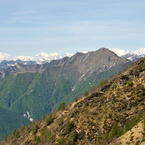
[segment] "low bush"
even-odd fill
[[[133,87],[133,83],[132,80],[128,80],[127,83],[127,85],[131,87],[132,85]]]
[[[34,136],[37,132],[39,128],[37,124],[33,127],[32,132],[32,133]]]
[[[75,125],[74,126],[74,122],[70,121],[70,118],[68,118],[65,125],[65,129],[67,133],[71,132]]]
[[[46,118],[46,124],[47,126],[51,124],[54,120],[54,116],[51,114],[47,117],[49,118]]]
[[[63,104],[62,102],[58,108],[58,110],[65,110],[66,108],[66,103],[63,102]]]

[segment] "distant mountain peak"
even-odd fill
[[[0,52],[0,61],[7,60],[13,59],[11,58],[13,57],[9,54],[4,53]]]
[[[138,60],[140,58],[145,56],[145,48],[141,48],[135,51],[131,51],[117,48],[113,48],[115,49],[109,49],[112,51],[118,55],[118,56],[128,59],[132,61]]]
[[[135,51],[134,52],[135,54],[140,55],[145,55],[145,48],[141,48]]]
[[[17,56],[15,57],[9,54],[4,53],[0,52],[0,62],[5,61],[3,60],[8,61],[18,61],[16,60],[25,61],[33,61],[39,64],[41,63],[50,62],[52,60],[62,59],[62,58],[66,57],[70,57],[74,55],[75,54],[67,53],[66,53],[63,55],[56,53],[56,52],[48,54],[44,52],[40,52],[40,53],[30,57],[31,56]],[[110,50],[112,51],[120,57],[122,57],[128,59],[132,61],[139,59],[141,57],[145,56],[145,48],[141,48],[135,51],[131,51],[123,49],[116,48],[112,49],[103,47],[99,49],[100,53],[102,51],[105,53],[109,51]],[[76,53],[77,55],[81,55],[86,54],[90,51],[83,51],[85,52],[80,52]]]
[[[125,55],[129,53],[134,53],[132,52],[127,50],[116,48],[112,49],[109,49],[115,53],[119,56],[120,56],[120,57]]]
[[[34,56],[17,56],[15,57],[9,54],[4,53],[0,52],[0,62],[5,61],[3,60],[8,61],[15,61],[19,60],[24,61],[35,61],[37,63],[50,62],[52,60],[62,59],[63,57],[67,57],[66,56],[70,57],[74,54],[67,53],[63,55],[61,55],[55,52],[53,53],[48,54],[44,52],[40,52],[40,53]]]

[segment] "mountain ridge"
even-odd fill
[[[88,91],[92,90],[95,86],[103,84],[103,80],[110,78],[126,67],[132,62],[127,59],[120,57],[115,53],[106,48],[102,48],[95,51],[84,53],[79,52],[74,55],[70,57],[65,57],[61,59],[57,60],[52,60],[51,62],[42,64],[36,64],[26,65],[22,63],[18,63],[14,66],[10,66],[6,69],[1,69],[0,72],[1,79],[0,84],[0,107],[10,112],[14,112],[22,117],[26,116],[30,121],[36,120],[42,117],[53,110],[59,108],[60,104],[64,102],[67,103],[72,102],[84,94],[88,95]],[[139,67],[133,72],[130,71],[130,75],[133,74],[140,75],[144,76],[144,72],[140,73],[144,68]],[[130,79],[124,75],[118,83],[119,85],[123,85]],[[102,87],[98,95],[104,93],[110,87],[110,83],[106,86]],[[140,61],[140,65],[144,62]],[[4,136],[2,133],[0,136]]]
[[[67,56],[68,57],[70,57],[75,54],[67,53],[63,55],[61,55],[55,52],[53,53],[48,54],[43,52],[40,52],[40,53],[30,57],[31,56],[12,56],[12,55],[0,52],[0,62],[5,61],[14,61],[18,60],[25,61],[36,61],[34,62],[39,63],[50,62],[52,60],[62,59],[63,58]],[[141,48],[135,51],[131,51],[123,49],[115,48],[113,49],[109,48],[109,50],[110,50],[117,54],[118,56],[127,58],[131,60],[137,59],[141,57],[145,56],[145,48]],[[80,52],[83,53],[88,53],[86,52]]]
[[[105,48],[102,48],[96,51],[92,51],[85,53],[78,52],[74,55],[70,57],[67,56],[61,59],[53,60],[50,62],[49,62],[42,64],[36,64],[26,65],[22,63],[16,63],[15,65],[9,66],[9,67],[5,69],[1,69],[0,72],[0,78],[3,78],[8,75],[18,72],[31,72],[41,71],[45,69],[47,67],[54,67],[61,66],[74,65],[79,68],[81,68],[81,70],[79,70],[81,73],[86,72],[91,73],[91,69],[96,69],[94,68],[90,68],[91,65],[92,66],[97,67],[92,63],[99,63],[99,65],[104,65],[104,70],[107,69],[105,70],[110,69],[114,65],[116,64],[110,64],[112,63],[111,61],[109,66],[109,63],[107,64],[104,63],[104,59],[106,62],[111,60],[111,57],[106,59],[107,55],[111,55],[111,53],[117,58],[117,57],[120,58],[113,52],[111,52],[110,54],[110,50]],[[128,61],[124,59],[126,58],[122,58],[122,60],[126,61],[126,62]],[[95,58],[94,60],[96,54],[97,56],[97,61]],[[105,55],[101,53],[106,53],[106,55]],[[102,57],[102,58],[99,56],[100,54]],[[90,60],[92,64],[90,65]],[[105,64],[101,64],[101,62],[103,63]],[[86,67],[87,69],[87,70],[85,69]],[[117,59],[115,60],[118,61]],[[85,63],[82,62],[84,61]],[[101,52],[102,51],[104,52]],[[82,65],[79,65],[80,64]]]
[[[60,106],[58,111],[55,111],[47,115],[43,118],[35,122],[30,125],[24,127],[17,130],[17,136],[13,135],[7,137],[6,142],[5,140],[6,145],[21,144],[35,144],[42,145],[40,144],[57,145],[80,145],[84,144],[97,145],[105,145],[109,144],[114,145],[118,144],[127,145],[128,143],[133,144],[145,144],[145,128],[142,127],[145,126],[145,58],[141,58],[139,61],[135,62],[123,71],[116,76],[104,82],[98,87],[93,90],[82,98],[73,103],[66,106]],[[140,133],[139,137],[135,135],[136,129],[133,128],[138,122],[143,121],[144,116],[144,125],[140,126],[141,130],[136,130]],[[124,141],[119,139],[120,140],[114,141],[119,137],[128,131],[130,132],[127,140]],[[131,131],[128,130],[132,129]]]
[[[122,49],[115,48],[113,49],[109,49],[112,51],[118,55],[118,56],[131,60],[131,61],[135,61],[139,59],[140,58],[145,56],[145,48],[141,48],[135,51],[131,51]]]
[[[60,59],[67,56],[70,57],[73,55],[69,53],[63,54],[65,55],[60,55],[60,54],[53,52],[55,53],[46,54],[48,53],[40,52],[41,53],[34,55],[36,56],[12,56],[12,55],[0,52],[0,62],[5,61],[15,61],[19,60],[24,61],[34,61],[39,64],[39,63],[50,62],[51,60],[55,60]]]
[[[72,102],[87,91],[91,90],[94,87],[100,84],[100,82],[113,76],[119,71],[128,66],[131,62],[124,58],[120,58],[113,52],[109,50],[104,48],[93,52],[89,52],[85,54],[81,53],[77,53],[77,54],[71,57],[66,57],[60,60],[54,60],[49,63],[33,65],[28,65],[18,64],[9,68],[5,70],[0,70],[1,75],[5,76],[0,80],[0,106],[7,110],[15,112],[23,116],[29,113],[31,120],[36,120],[42,117],[49,112],[59,107],[61,103],[65,102],[66,103]]]
[[[18,63],[20,63],[26,65],[31,65],[42,64],[49,63],[54,60],[58,60],[62,59],[66,57],[70,57],[69,58],[74,55],[76,54],[65,53],[67,54],[61,55],[57,53],[53,53],[49,54],[42,52],[41,52],[38,54],[34,56],[30,57],[26,56],[25,58],[25,56],[21,56],[13,57],[12,55],[3,53],[0,52],[0,69],[5,69],[9,67],[14,66]],[[135,61],[139,59],[140,58],[145,56],[145,48],[142,48],[135,51],[129,51],[121,49],[116,48],[114,49],[110,49],[110,48],[108,49],[112,51],[120,57],[125,58],[131,61]],[[89,52],[93,52],[94,51],[89,51],[87,52],[81,52],[79,53],[85,54]]]

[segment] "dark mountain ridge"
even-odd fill
[[[21,63],[17,63],[15,66],[11,66],[6,69],[4,69],[0,70],[0,74],[1,78],[3,78],[14,73],[21,72],[35,72],[42,71],[50,67],[50,68],[55,67],[61,66],[66,66],[71,65],[76,66],[80,73],[85,73],[89,71],[94,71],[95,67],[96,68],[99,70],[98,66],[100,66],[102,70],[100,70],[101,72],[106,70],[109,69],[115,65],[115,64],[112,63],[117,63],[118,66],[118,62],[121,63],[129,63],[130,61],[124,58],[121,58],[119,57],[113,52],[108,49],[104,48],[102,48],[98,50],[93,52],[89,52],[85,54],[79,52],[77,53],[73,56],[69,58],[70,57],[66,57],[60,60],[53,60],[49,63],[42,64],[26,65]],[[102,68],[103,67],[105,68]]]

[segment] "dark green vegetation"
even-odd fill
[[[54,111],[50,114],[46,115],[43,119],[36,121],[31,124],[21,128],[17,130],[14,134],[7,137],[5,143],[9,145],[21,144],[23,141],[23,144],[35,144],[42,145],[40,144],[57,145],[83,145],[81,144],[90,145],[107,145],[110,143],[113,145],[113,141],[136,125],[137,123],[142,121],[144,131],[145,105],[145,58],[142,58],[137,62],[133,64],[127,69],[115,77],[111,79],[100,84],[100,87],[95,88],[90,92],[85,94],[86,96],[75,102],[66,106],[63,102],[62,108],[57,111]],[[129,139],[132,144],[145,143],[145,133],[141,131],[142,138],[136,138],[135,142],[131,142],[135,136],[133,136]]]
[[[95,52],[90,52],[86,54],[78,53],[70,58],[65,58],[61,60],[57,60],[43,65],[37,65],[27,66],[18,64],[14,67],[9,68],[5,71],[1,71],[2,75],[7,76],[3,79],[0,80],[0,106],[10,111],[15,112],[22,116],[25,114],[29,119],[32,118],[36,120],[42,117],[53,110],[59,108],[61,110],[65,109],[65,106],[59,106],[64,102],[65,103],[72,102],[82,95],[87,91],[91,90],[96,86],[100,84],[100,82],[115,75],[116,74],[130,63],[128,60],[120,58],[115,54],[107,49],[101,49]],[[50,122],[48,120],[47,124],[51,124],[51,119]],[[8,76],[7,75],[7,74],[13,74]]]
[[[0,129],[0,139],[1,139],[5,137],[5,135],[7,135],[13,132],[13,130],[22,126],[22,124],[27,124],[31,122],[27,119],[23,117],[19,114],[14,112],[9,111],[1,107],[0,108],[0,124],[1,122]]]
[[[59,75],[54,76],[54,71],[53,75],[47,71],[48,72],[42,73],[22,73],[15,75],[9,76],[4,79],[0,81],[0,89],[1,87],[0,94],[0,106],[7,109],[12,110],[15,112],[17,112],[22,115],[26,113],[28,111],[32,114],[32,118],[37,119],[43,116],[47,113],[50,112],[55,105],[57,103],[65,96],[70,92],[71,92],[71,88],[73,83],[69,78],[67,79],[62,76],[57,76]]]

